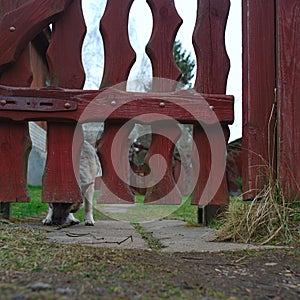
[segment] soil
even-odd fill
[[[88,246],[86,251],[90,252],[84,270],[66,270],[56,271],[44,269],[39,269],[29,272],[25,270],[15,270],[8,272],[1,270],[0,299],[139,299],[257,299],[300,299],[300,260],[295,257],[294,253],[286,250],[268,250],[257,252],[249,251],[218,253],[176,253],[168,254],[156,251],[97,249]]]

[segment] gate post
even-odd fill
[[[273,160],[275,156],[276,143],[275,138],[275,111],[274,107],[275,103],[275,63],[276,59],[275,54],[275,0],[246,0],[242,2],[242,20],[243,25],[242,29],[243,43],[243,80],[242,84],[243,104],[243,130],[242,134],[243,138],[242,143],[243,169],[243,196],[244,200],[253,199],[267,182],[270,173],[274,167]]]
[[[300,121],[299,117],[300,111],[300,42],[300,3],[296,0],[282,1],[284,0],[277,0],[277,32],[278,66],[277,83],[278,91],[277,95],[278,111],[278,176],[282,185],[284,193],[287,198],[296,199],[300,199],[300,174],[299,170],[300,162]]]

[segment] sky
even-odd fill
[[[228,22],[227,23],[225,41],[226,39],[226,49],[231,62],[231,67],[228,79],[227,90],[227,95],[234,95],[235,99],[235,122],[230,128],[231,131],[230,140],[231,141],[242,136],[242,102],[241,98],[242,92],[242,66],[241,58],[242,54],[241,27],[241,0],[231,0],[231,5]],[[134,0],[131,9],[129,17],[129,27],[134,28],[134,32],[130,35],[130,41],[137,54],[137,60],[130,73],[129,80],[133,80],[139,72],[142,60],[149,59],[144,54],[144,50],[147,43],[150,38],[152,29],[152,17],[150,9],[145,0]],[[178,33],[176,39],[181,41],[183,48],[187,50],[187,53],[191,53],[191,57],[196,61],[194,51],[192,44],[192,35],[195,23],[197,4],[197,0],[175,0],[175,5],[177,10],[183,21]],[[106,2],[103,0],[83,0],[83,8],[87,26],[88,20],[92,18],[93,9],[91,9],[91,3],[100,2]],[[103,12],[104,7],[101,8]],[[149,66],[150,69],[150,61]]]

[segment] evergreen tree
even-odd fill
[[[189,87],[187,88],[191,88],[191,82],[190,82],[194,75],[193,70],[195,66],[195,61],[191,59],[191,55],[190,52],[187,56],[186,51],[187,50],[183,50],[181,41],[175,41],[173,49],[174,58],[177,65],[181,71],[182,73],[182,77],[181,75],[180,81],[183,85]]]

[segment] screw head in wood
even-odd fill
[[[14,32],[16,29],[16,27],[14,26],[12,26],[9,28],[10,32]]]
[[[118,103],[114,100],[112,100],[111,103],[112,106],[114,106]]]
[[[71,104],[67,102],[67,103],[64,104],[64,106],[66,109],[70,109],[71,108]]]
[[[7,101],[5,100],[1,100],[0,103],[1,107],[2,106],[6,105]]]
[[[160,102],[159,106],[162,108],[166,107],[165,106],[165,103],[164,102]]]
[[[212,111],[214,111],[214,106],[209,106],[209,109]]]

